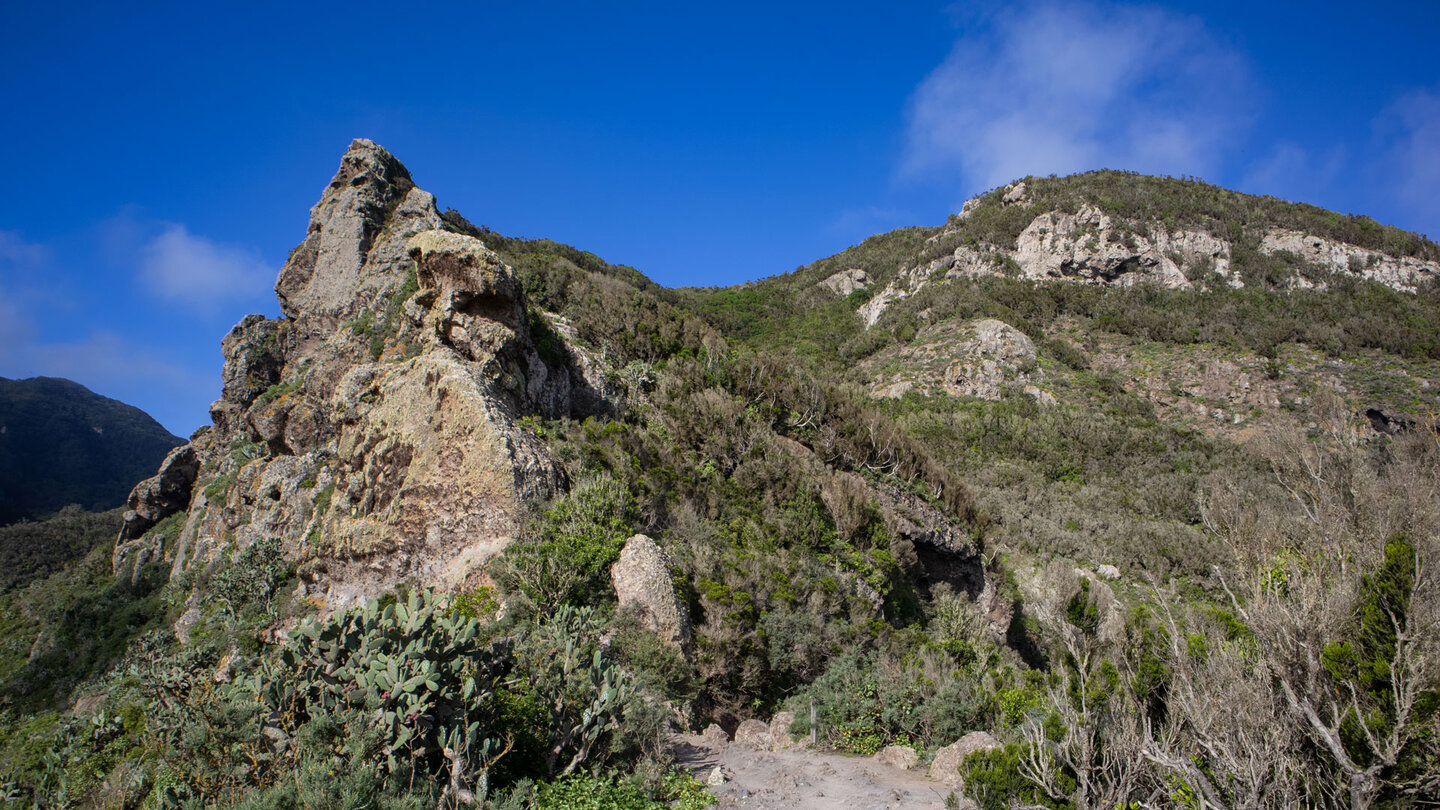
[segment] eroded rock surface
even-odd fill
[[[1423,261],[1412,257],[1396,257],[1343,242],[1287,229],[1271,229],[1262,240],[1259,250],[1268,254],[1288,252],[1331,273],[1356,275],[1398,289],[1413,292],[1425,280],[1440,277],[1440,263]]]
[[[928,393],[944,393],[953,396],[967,396],[999,401],[1011,387],[1042,399],[1035,384],[1041,380],[1034,343],[1028,336],[1004,322],[992,318],[965,322],[949,322],[924,329],[910,345],[884,353],[866,362],[866,366],[879,371],[871,389],[878,395],[897,398],[912,390]]]
[[[675,591],[671,562],[667,554],[648,536],[638,533],[627,540],[617,561],[611,569],[611,579],[621,609],[629,608],[635,610],[647,626],[655,632],[663,642],[678,647],[687,646],[690,640],[690,627],[688,610]]]
[[[117,568],[141,557],[169,559],[174,572],[236,553],[263,538],[277,538],[298,566],[307,594],[334,608],[374,596],[405,580],[445,589],[473,585],[481,565],[511,541],[523,503],[552,497],[567,486],[563,471],[533,433],[517,426],[522,415],[588,413],[604,407],[603,395],[590,384],[599,373],[583,351],[562,344],[545,360],[533,344],[523,291],[509,268],[477,238],[447,231],[433,196],[415,186],[403,164],[371,141],[356,140],[313,211],[307,234],[281,271],[276,286],[284,318],[246,317],[224,338],[223,394],[211,407],[213,427],[166,461],[160,475],[136,488],[124,538],[137,544]],[[181,530],[160,544],[144,533],[167,514],[189,509]]]

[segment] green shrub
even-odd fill
[[[582,481],[570,492],[554,501],[532,525],[527,538],[508,547],[491,568],[507,591],[524,594],[536,605],[551,608],[559,604],[603,602],[610,598],[609,569],[617,559],[635,519],[635,503],[627,488],[609,474],[599,474]]]

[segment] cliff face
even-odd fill
[[[277,538],[298,563],[305,586],[332,609],[381,592],[403,580],[450,588],[474,579],[479,565],[511,541],[521,501],[549,496],[565,485],[564,474],[543,445],[516,424],[526,414],[560,415],[605,405],[590,389],[570,346],[539,356],[523,294],[511,270],[477,238],[445,231],[433,196],[415,186],[399,161],[371,141],[357,139],[311,214],[308,232],[279,274],[276,288],[284,317],[247,316],[224,338],[223,396],[211,406],[213,425],[167,459],[159,475],[135,488],[115,556],[116,571],[159,557],[170,562],[173,574],[268,538]]]

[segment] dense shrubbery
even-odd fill
[[[0,527],[0,593],[36,580],[42,579],[112,539],[118,531],[122,510],[95,513],[83,511],[72,505],[43,521],[24,521]]]

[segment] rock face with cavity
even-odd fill
[[[523,502],[551,497],[568,486],[563,471],[542,443],[516,423],[524,415],[586,414],[605,403],[588,382],[583,352],[567,345],[543,359],[532,342],[524,294],[512,271],[477,238],[449,231],[433,196],[416,187],[404,165],[372,141],[356,140],[312,211],[308,231],[281,271],[275,287],[284,317],[246,316],[223,340],[222,397],[211,406],[212,426],[166,460],[158,476],[136,488],[122,540],[170,562],[174,573],[238,552],[261,538],[277,538],[298,567],[308,593],[334,609],[379,594],[404,580],[449,589],[475,584],[481,565],[513,539]],[[145,534],[156,521],[181,509],[187,515],[177,536],[158,539]]]
[[[1146,282],[1172,288],[1187,287],[1190,283],[1181,267],[1206,262],[1214,272],[1228,277],[1230,268],[1230,249],[1228,244],[1210,235],[1191,231],[1139,230],[1121,227],[1112,218],[1094,206],[1084,205],[1077,214],[1050,212],[1037,216],[1018,237],[1013,257],[1024,277],[1035,279],[1060,278],[1125,286]]]

